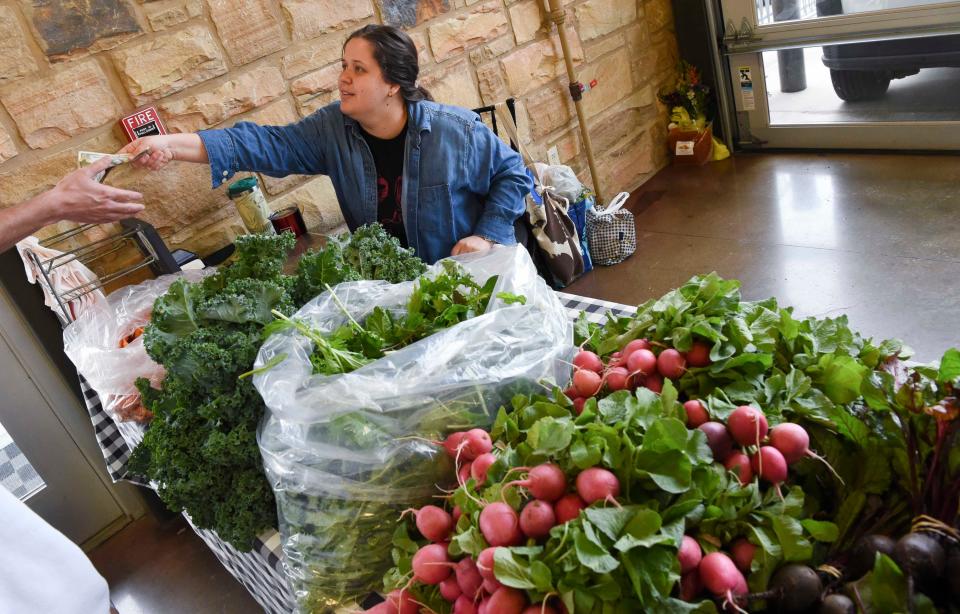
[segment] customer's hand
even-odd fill
[[[462,239],[456,243],[451,252],[453,256],[467,253],[487,251],[493,247],[494,243],[477,235],[472,235]]]
[[[98,183],[94,177],[109,166],[111,161],[108,155],[94,163],[72,172],[64,177],[44,197],[50,204],[54,218],[80,223],[107,223],[134,216],[144,210],[142,193],[126,190]]]

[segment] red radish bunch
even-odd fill
[[[556,518],[554,510],[550,503],[538,499],[530,502],[522,509],[520,516],[520,528],[527,537],[539,540],[548,536],[551,530],[556,524]]]
[[[769,429],[767,418],[761,410],[749,405],[737,406],[728,418],[726,425],[710,420],[702,401],[693,399],[684,403],[688,427],[697,428],[705,433],[715,461],[724,464],[726,469],[735,473],[742,485],[748,484],[756,476],[771,484],[779,491],[779,485],[788,478],[788,466],[805,457],[813,458],[824,462],[837,478],[842,481],[827,461],[809,449],[809,436],[804,428],[798,424],[783,423]],[[743,447],[743,451],[735,448],[735,443]]]
[[[657,354],[649,341],[645,339],[636,339],[627,343],[621,350],[610,355],[607,364],[594,352],[582,349],[573,357],[574,372],[570,386],[563,392],[574,402],[575,411],[579,415],[582,411],[586,399],[597,396],[601,391],[615,392],[621,390],[632,390],[642,386],[658,393],[662,391],[664,378],[680,378],[685,371],[688,361],[686,355],[673,348],[665,348]],[[710,346],[701,341],[695,341],[694,346],[701,355],[706,347],[706,358],[697,356],[697,366],[702,366],[705,359],[709,365]]]
[[[785,481],[788,474],[787,463],[782,454],[774,446],[761,446],[759,450],[750,457],[751,467],[753,471],[766,481],[776,486]]]
[[[586,504],[577,493],[570,493],[560,498],[554,505],[555,516],[558,524],[563,524],[575,519],[579,516],[581,510],[585,509]]]
[[[597,372],[581,369],[574,372],[572,380],[573,388],[579,397],[586,398],[593,397],[599,392],[602,385],[602,378]]]
[[[724,463],[725,469],[735,472],[742,486],[748,484],[752,481],[754,475],[750,459],[747,455],[739,451],[735,451],[728,457]]]
[[[430,441],[430,443],[442,446],[450,457],[458,462],[467,461],[472,461],[480,455],[491,452],[493,444],[488,432],[480,428],[475,428],[470,430],[451,433],[442,441]]]
[[[705,367],[711,365],[710,353],[712,348],[710,344],[704,341],[696,340],[692,344],[690,350],[687,351],[686,356],[687,363],[692,367]]]
[[[486,482],[488,469],[496,461],[496,457],[492,453],[488,452],[477,457],[470,465],[470,473],[478,485],[482,485]]]
[[[427,505],[417,510],[409,510],[414,514],[418,531],[427,539],[433,542],[441,542],[447,540],[454,527],[454,519],[449,513],[439,507],[431,505]]]
[[[768,425],[765,415],[759,410],[751,406],[738,406],[728,417],[727,426],[734,440],[741,446],[760,446],[760,442],[766,438]]]
[[[662,351],[657,358],[657,369],[662,376],[674,379],[681,377],[686,370],[686,359],[678,350],[669,348]]]
[[[478,566],[471,557],[467,557],[458,562],[455,570],[457,583],[460,590],[461,594],[473,600],[481,588],[484,580]]]
[[[686,574],[698,568],[703,556],[702,550],[696,540],[688,535],[684,535],[678,553],[678,559],[680,563],[681,574]]]
[[[609,501],[616,504],[615,498],[620,495],[620,482],[612,472],[602,468],[594,467],[583,471],[577,476],[576,483],[577,492],[585,504],[589,505],[596,501]]]
[[[749,574],[751,569],[752,562],[756,552],[757,546],[751,543],[744,538],[739,538],[732,543],[730,547],[731,556],[739,570],[745,574]]]
[[[509,482],[503,485],[502,490],[515,486],[523,487],[530,491],[534,498],[550,502],[558,500],[565,492],[567,487],[565,474],[559,466],[551,463],[546,463],[530,468],[526,479]]]
[[[714,552],[704,556],[697,540],[685,534],[678,552],[678,559],[681,571],[680,592],[681,599],[690,602],[698,601],[705,588],[717,597],[723,598],[724,610],[729,606],[739,611],[743,611],[736,605],[736,597],[749,593],[744,573],[749,573],[749,561],[752,561],[753,550],[747,550],[740,542],[754,548],[747,540],[741,540],[733,544],[735,551],[733,559],[724,552]],[[742,560],[747,560],[747,568],[741,574],[742,568],[738,566]]]
[[[447,548],[444,544],[433,543],[420,548],[412,558],[412,568],[416,580],[428,585],[436,585],[445,580],[451,573],[451,567],[447,565],[450,561],[447,552]]]
[[[686,415],[686,423],[689,428],[696,428],[710,420],[707,410],[702,401],[694,399],[686,401],[683,405]]]
[[[629,356],[631,354],[637,350],[641,349],[650,350],[652,346],[647,339],[634,339],[627,343],[621,351],[621,359],[626,360]]]
[[[771,429],[769,437],[771,445],[782,454],[788,465],[796,462],[805,457],[813,458],[824,463],[842,484],[843,480],[826,460],[809,449],[809,436],[804,428],[799,425],[791,423],[783,423]]]
[[[594,372],[598,374],[602,373],[604,369],[604,365],[599,356],[593,352],[585,350],[582,350],[576,354],[573,360],[574,366],[579,370],[584,370]]]
[[[724,598],[723,606],[730,605],[740,611],[744,611],[736,606],[736,596],[746,594],[748,590],[746,581],[743,575],[728,555],[722,552],[713,552],[703,557],[698,568],[699,575],[703,585],[716,596]]]
[[[511,506],[503,502],[495,502],[486,505],[480,513],[479,520],[479,528],[486,541],[492,546],[511,546],[518,545],[524,540],[520,527],[518,515]]]
[[[625,367],[615,366],[609,369],[606,374],[606,383],[608,388],[611,392],[615,391],[628,389],[630,382],[630,373]]]
[[[626,361],[628,372],[642,376],[646,376],[657,372],[657,367],[658,361],[656,356],[651,350],[645,349],[638,349],[629,355]]]

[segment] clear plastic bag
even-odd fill
[[[570,203],[574,203],[580,200],[585,188],[571,168],[565,165],[546,165],[539,163],[535,165],[539,174],[542,185],[549,186],[559,195],[567,199]]]
[[[207,275],[208,271],[187,271],[182,273],[167,275],[117,290],[64,329],[64,351],[100,398],[103,409],[120,427],[121,434],[128,444],[135,445],[142,436],[144,426],[152,415],[140,404],[140,396],[134,384],[138,377],[147,377],[156,388],[165,375],[164,369],[149,358],[143,344],[143,338],[136,332],[149,322],[154,301],[163,294],[176,279],[185,276],[193,282]]]
[[[487,312],[396,351],[351,373],[332,376],[313,375],[310,359],[313,344],[292,329],[270,337],[261,348],[255,366],[259,367],[286,356],[280,363],[253,378],[269,410],[257,435],[267,474],[276,493],[284,554],[302,612],[318,612],[344,605],[381,585],[383,573],[392,565],[390,550],[397,519],[403,510],[430,502],[437,489],[453,475],[451,463],[442,449],[419,438],[438,439],[451,431],[492,424],[498,408],[516,394],[543,390],[541,380],[559,381],[570,373],[563,361],[572,357],[572,323],[560,301],[539,276],[525,249],[499,246],[488,252],[455,257],[479,284],[498,274],[496,293],[507,292],[527,297],[524,306],[492,299]],[[374,280],[339,284],[333,291],[352,317],[362,323],[375,306],[402,312],[416,282],[392,285]],[[327,333],[347,322],[347,317],[328,291],[309,302],[294,316]],[[424,274],[435,275],[443,266],[437,263]]]

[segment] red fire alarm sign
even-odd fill
[[[155,108],[151,106],[141,110],[122,118],[121,123],[126,134],[131,141],[149,135],[162,135],[167,133],[159,116]]]

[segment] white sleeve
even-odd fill
[[[108,585],[79,547],[46,522],[0,485],[0,571],[0,609],[4,612],[56,612],[60,614],[108,614],[110,610]]]

